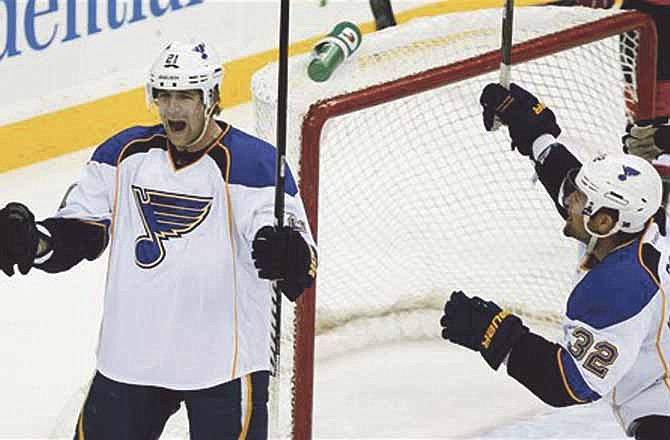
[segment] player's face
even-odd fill
[[[201,92],[197,90],[186,90],[182,91],[166,90],[157,90],[155,101],[158,107],[160,117],[168,138],[173,145],[178,148],[186,146],[195,140],[200,134],[204,126],[205,120],[205,115]]]
[[[584,243],[589,243],[590,235],[585,229],[583,215],[583,210],[587,200],[586,195],[579,190],[575,190],[566,198],[565,203],[567,210],[567,216],[565,225],[563,231],[564,235],[574,238]]]

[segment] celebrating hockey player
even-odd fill
[[[665,212],[661,209],[662,185],[660,176],[648,161],[632,155],[598,156],[582,165],[557,139],[561,131],[551,110],[522,88],[512,84],[509,91],[498,84],[488,84],[480,97],[486,130],[491,130],[496,117],[508,127],[513,147],[534,161],[537,174],[565,221],[564,234],[586,244],[586,254],[580,268],[580,276],[568,299],[561,342],[554,343],[530,331],[519,318],[491,302],[454,291],[445,306],[441,324],[443,338],[479,352],[494,370],[505,362],[509,374],[546,403],[556,407],[587,403],[606,398],[627,435],[640,440],[670,439],[670,330],[667,325],[670,312],[666,289],[670,284],[669,262],[670,251]]]
[[[286,228],[273,227],[275,147],[213,117],[220,112],[219,86],[223,76],[221,61],[206,43],[172,43],[162,50],[149,75],[146,90],[148,101],[157,106],[161,124],[147,127],[137,126],[121,131],[96,148],[79,181],[71,187],[55,215],[37,223],[27,206],[11,202],[0,211],[0,268],[11,277],[15,264],[23,275],[33,267],[49,272],[66,271],[84,259],[95,260],[110,243],[110,252],[96,372],[76,425],[75,439],[157,440],[168,418],[185,402],[188,414],[191,439],[266,439],[268,426],[267,402],[271,352],[270,347],[271,292],[269,280],[275,280],[288,299],[295,300],[315,278],[316,252],[296,184],[289,170],[286,176]]]

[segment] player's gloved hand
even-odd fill
[[[454,291],[445,306],[443,315],[440,321],[442,327],[442,337],[455,343],[481,353],[486,362],[496,371],[519,338],[529,331],[523,324],[521,319],[507,311],[503,311],[498,305],[490,301],[485,301],[477,297],[469,298],[461,291]]]
[[[34,259],[37,252],[40,234],[37,229],[34,216],[30,210],[24,205],[20,203],[13,202],[6,205],[0,212],[0,269],[9,276],[15,275],[14,266],[16,264],[21,274],[27,274],[33,265]]]
[[[299,232],[289,227],[278,228],[269,226],[265,226],[258,231],[252,244],[252,256],[255,266],[258,270],[260,279],[277,280],[277,286],[291,301],[295,301],[306,287],[310,287],[316,275],[317,258],[314,250],[303,238]]]
[[[655,120],[645,121],[639,121],[631,125],[626,128],[627,134],[622,137],[623,148],[624,152],[630,154],[638,156],[650,161],[655,160],[661,153],[670,153],[670,125],[668,125],[668,118],[660,118]]]
[[[483,108],[483,120],[486,131],[492,131],[496,117],[508,128],[512,143],[512,149],[516,148],[522,155],[532,157],[532,144],[540,136],[544,134],[551,134],[555,137],[559,136],[561,132],[553,112],[530,93],[515,84],[511,84],[509,91],[497,83],[490,83],[484,88],[480,97],[480,103]]]

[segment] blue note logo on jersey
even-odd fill
[[[626,181],[628,177],[631,177],[639,175],[640,173],[639,171],[631,167],[623,165],[623,173],[619,175],[618,174],[618,179],[622,181]]]
[[[139,236],[135,242],[135,254],[136,264],[142,268],[149,269],[155,267],[163,261],[166,253],[164,242],[171,238],[179,238],[192,231],[205,220],[211,209],[212,197],[207,197],[179,194],[142,188],[133,185],[132,190],[146,234]]]

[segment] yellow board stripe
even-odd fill
[[[118,131],[133,125],[153,125],[159,120],[148,111],[142,90],[137,89],[59,111],[0,127],[0,138],[7,140],[4,145],[12,147],[3,149],[0,161],[0,172],[37,162],[99,144]]]
[[[562,348],[560,346],[557,351],[557,360],[560,372],[565,389],[573,400],[579,403],[587,403],[587,401],[579,399],[574,393],[569,384],[567,380],[561,358],[561,352]]]
[[[0,127],[0,138],[5,146],[0,154],[0,172],[6,171],[99,144],[118,131],[133,125],[152,125],[159,122],[157,115],[148,110],[145,104],[144,87],[140,87],[115,95]],[[277,60],[279,50],[270,50],[225,63],[226,74],[222,86],[222,107],[227,108],[247,102],[251,99],[250,82],[253,73],[268,63]],[[397,13],[396,20],[399,24],[418,17],[433,16],[452,12],[497,7],[502,6],[502,0],[455,0],[439,2]],[[321,39],[321,35],[294,43],[289,48],[289,54],[296,55],[311,51],[315,43]],[[374,32],[374,22],[370,21],[359,25],[364,34]],[[518,6],[538,5],[547,1],[525,0],[516,2]]]

